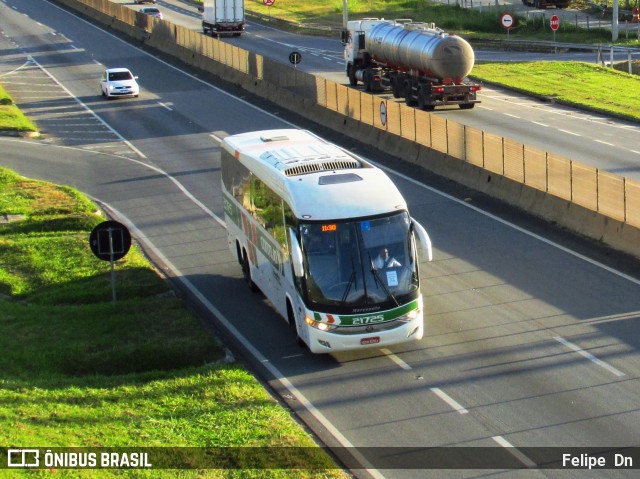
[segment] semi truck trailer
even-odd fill
[[[204,0],[202,8],[202,28],[204,34],[218,35],[223,34],[231,34],[234,36],[240,36],[244,30],[245,21],[244,6],[244,0]]]
[[[478,103],[477,92],[481,89],[481,85],[470,81],[466,78],[473,68],[475,58],[473,50],[467,41],[457,36],[448,34],[431,23],[414,22],[410,20],[388,20],[373,18],[348,21],[342,35],[347,75],[350,85],[355,86],[361,81],[366,92],[391,90],[395,98],[404,98],[407,105],[429,110],[441,105],[457,105],[462,109],[471,109]]]

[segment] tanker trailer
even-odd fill
[[[342,34],[347,76],[352,87],[361,82],[367,92],[391,90],[395,98],[404,98],[407,105],[429,110],[442,105],[458,105],[462,109],[471,109],[477,103],[476,92],[482,88],[479,84],[467,82],[466,77],[472,69],[475,58],[473,50],[467,41],[457,36],[450,35],[430,24],[401,20],[390,21],[382,19],[366,18],[362,20],[349,21]]]

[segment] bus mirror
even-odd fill
[[[417,237],[422,249],[424,257],[429,261],[432,261],[432,246],[431,241],[428,234],[424,228],[418,222],[411,218],[414,232]]]
[[[300,245],[298,241],[294,230],[290,228],[289,233],[291,249],[291,256],[294,273],[296,277],[302,277],[304,274],[303,257]]]

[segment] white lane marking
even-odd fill
[[[157,103],[166,109],[170,111],[172,111],[174,110],[165,104],[161,102],[159,102]]]
[[[28,56],[28,59],[36,65],[52,80],[64,91],[104,126],[112,132],[117,138],[125,144],[140,157],[146,159],[147,157],[131,143],[92,110],[87,105],[74,95],[45,68],[36,61],[32,56]]]
[[[461,415],[468,414],[469,411],[456,401],[439,388],[431,388],[431,391],[450,406]]]
[[[576,115],[573,111],[568,113],[560,109],[532,103],[535,100],[514,100],[508,96],[495,96],[489,95],[488,91],[482,94],[493,100],[505,102],[512,104],[517,102],[518,106],[526,108],[545,112],[546,113],[552,113],[559,116],[569,117],[573,120],[578,120],[596,124],[601,124],[605,126],[621,129],[627,129],[628,125],[622,125],[610,124],[608,119],[604,119],[602,121],[597,117],[589,116],[588,112],[580,112]]]
[[[578,346],[559,336],[555,336],[554,339],[574,351],[601,367],[607,370],[615,375],[619,377],[625,376],[625,373],[612,366],[605,362],[601,360],[592,354],[584,350]]]
[[[379,349],[390,359],[404,370],[410,370],[412,369],[410,365],[409,365],[396,355],[390,351],[391,350],[384,348]]]
[[[613,144],[612,143],[597,139],[594,139],[595,143],[596,142],[610,146],[616,146]]]
[[[415,185],[419,186],[433,193],[471,209],[476,212],[494,220],[519,232],[535,239],[597,267],[626,280],[640,286],[640,280],[624,273],[616,270],[599,262],[539,235],[514,224],[495,215],[457,198],[422,183],[410,177],[395,171],[390,168],[372,161],[371,162],[376,166]]]
[[[518,119],[520,119],[522,118],[518,116],[513,114],[508,113],[504,113],[505,116],[507,116]]]
[[[430,390],[451,407],[460,414],[463,415],[468,413],[468,410],[460,404],[439,388],[430,388]],[[412,370],[412,367],[388,349],[384,348],[379,349],[390,359],[404,370]]]
[[[501,436],[493,436],[492,439],[498,444],[504,448],[523,464],[528,468],[532,468],[536,467],[535,461],[533,461],[520,451],[516,448],[509,442]]]
[[[583,135],[574,132],[562,129],[558,130],[560,131],[567,134],[575,136],[581,136]]]
[[[533,121],[531,122],[533,123],[546,128],[547,127],[549,127],[549,125],[541,122]]]
[[[108,32],[99,28],[95,25],[72,13],[56,5],[51,4],[52,7],[57,9],[64,13],[74,16],[75,19],[84,23],[88,26],[95,29],[121,43],[136,50],[140,53],[147,56],[178,72],[212,89],[221,94],[233,99],[233,100],[241,103],[245,106],[258,111],[265,115],[274,119],[281,123],[297,128],[301,127],[282,119],[280,116],[264,111],[254,104],[236,97],[236,96],[209,83],[204,80],[181,70],[177,67],[166,62],[148,52],[147,52]],[[269,27],[264,27],[266,28],[277,29]],[[282,44],[286,46],[287,44]]]
[[[226,229],[226,224],[224,220],[219,217],[209,209],[191,193],[189,192],[187,188],[171,175],[158,167],[133,158],[128,158],[128,157],[111,153],[99,152],[89,150],[91,149],[57,145],[41,144],[39,146],[50,148],[60,148],[67,149],[100,155],[111,156],[134,163],[149,169],[165,177],[169,180],[188,198],[221,226]],[[20,143],[23,140],[5,139],[4,138],[0,141],[16,142]]]
[[[348,448],[351,454],[374,479],[385,479],[354,446],[309,400],[248,340],[240,332],[188,279],[188,275],[184,274],[164,256],[146,236],[125,216],[120,212],[107,204],[100,203],[105,206],[131,230],[138,241],[141,241],[176,274],[175,279],[183,283],[186,287],[248,351],[267,369],[274,378],[279,381],[300,404],[332,435],[341,447]]]

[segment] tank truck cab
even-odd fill
[[[370,56],[366,48],[366,39],[372,27],[381,23],[387,23],[388,21],[384,19],[374,18],[363,18],[365,19],[348,21],[346,30],[342,31],[341,38],[344,48],[344,56],[346,67],[346,73],[351,86],[356,86],[359,81],[365,83],[365,89],[369,91],[372,89],[366,86],[370,86],[372,81],[379,83],[380,79],[373,78],[365,82],[363,76],[364,68],[371,64]]]

